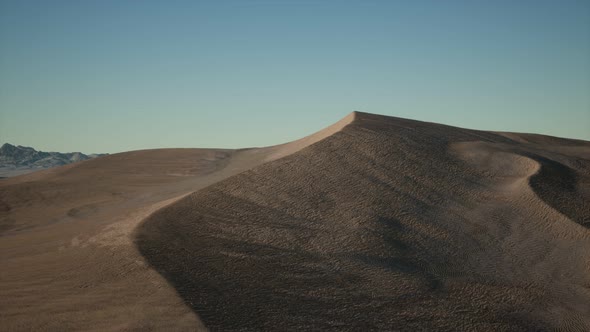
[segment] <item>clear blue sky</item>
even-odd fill
[[[14,1],[0,0],[0,141],[52,151],[114,152],[156,147],[242,147],[272,145],[302,137],[336,121],[353,110],[358,110],[479,129],[541,133],[590,140],[590,1],[543,0],[387,1],[119,1]]]

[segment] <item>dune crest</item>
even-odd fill
[[[349,114],[337,122],[315,133],[295,141],[279,145],[266,148],[272,152],[265,158],[265,161],[272,161],[289,155],[318,142],[340,131],[348,125],[354,122],[360,113],[355,111]]]

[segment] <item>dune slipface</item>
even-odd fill
[[[508,331],[539,330],[590,331],[590,205],[590,143],[536,135],[485,132],[355,112],[340,128],[310,145],[201,189],[154,213],[136,229],[136,243],[143,257],[172,285],[183,300],[210,330],[367,330]]]

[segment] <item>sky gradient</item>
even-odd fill
[[[246,1],[0,1],[0,142],[30,146],[46,151],[118,152],[138,149],[168,147],[210,147],[231,148],[274,145],[303,137],[335,122],[355,110],[486,130],[529,132],[590,140],[590,1]]]

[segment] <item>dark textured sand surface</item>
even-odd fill
[[[571,331],[590,330],[590,252],[588,190],[590,171],[590,143],[539,136],[516,135],[517,141],[505,135],[358,113],[353,123],[331,136],[296,153],[235,176],[194,193],[151,216],[137,231],[138,245],[145,258],[176,288],[177,292],[211,330],[438,330],[458,331],[549,330],[556,328]]]
[[[355,112],[329,128],[295,142],[272,147],[240,150],[184,149],[145,150],[118,154],[0,181],[0,331],[52,330],[214,330],[368,330],[507,331],[540,330],[589,331],[590,323],[590,142],[527,134],[485,132]]]

